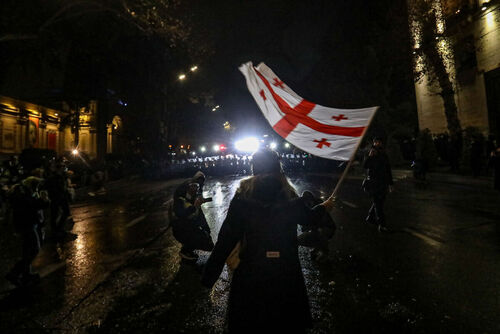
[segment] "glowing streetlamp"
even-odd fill
[[[79,153],[78,148],[77,150],[76,148],[72,150],[72,154],[75,156],[77,156]]]
[[[235,148],[239,151],[246,153],[252,153],[256,152],[259,148],[260,144],[258,139],[254,137],[248,137],[250,138],[246,138],[236,141],[235,144]]]
[[[184,74],[180,74],[178,78],[180,79],[178,80],[182,80],[181,81],[185,79],[186,77],[186,75]]]
[[[190,69],[191,72],[195,72],[198,68],[196,65],[194,67],[193,65]]]
[[[213,147],[213,151],[216,152],[218,152],[220,149],[219,145],[217,144],[216,143]]]
[[[285,148],[290,148],[290,144],[289,143],[285,143],[284,147],[285,145]]]
[[[274,150],[275,148],[276,150],[277,144],[275,142],[271,142],[273,143],[270,143],[270,148]]]
[[[206,151],[206,147],[205,146],[201,146],[200,149],[201,152],[205,152]]]

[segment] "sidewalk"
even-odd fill
[[[437,172],[433,172],[428,174],[428,181],[433,182],[451,183],[452,184],[463,185],[477,187],[485,187],[489,189],[493,189],[493,177],[485,176],[474,177],[472,176],[447,173]]]
[[[491,178],[480,178],[442,173],[430,173],[426,183],[414,179],[411,171],[394,170],[395,191],[387,197],[386,212],[390,233],[379,233],[376,228],[365,223],[365,217],[370,205],[368,198],[359,192],[360,181],[353,178],[344,185],[343,199],[356,205],[339,208],[333,213],[339,228],[331,244],[334,263],[331,267],[331,276],[324,275],[335,284],[334,298],[343,305],[344,326],[336,329],[340,332],[477,333],[487,333],[500,332],[500,320],[498,312],[500,269],[500,195],[493,189]],[[407,175],[406,180],[399,178]],[[359,324],[362,319],[366,324]]]

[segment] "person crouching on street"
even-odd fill
[[[324,215],[323,220],[321,223],[315,226],[302,226],[302,232],[298,237],[298,242],[300,246],[312,248],[311,255],[312,259],[320,263],[324,263],[328,260],[329,248],[329,242],[334,236],[336,229],[335,221],[328,215]],[[307,207],[312,208],[322,203],[321,199],[314,196],[312,192],[308,191],[304,191],[302,195],[303,201]]]
[[[179,255],[186,260],[197,260],[198,257],[194,250],[212,251],[214,245],[210,234],[210,230],[201,206],[206,201],[199,193],[199,183],[192,182],[187,185],[186,193],[184,195],[180,194],[174,197],[173,210],[173,216],[172,227],[174,236],[182,245]]]
[[[9,193],[9,199],[11,202],[13,221],[16,232],[20,234],[22,242],[22,258],[5,277],[16,286],[24,286],[38,282],[40,278],[38,274],[32,272],[31,264],[39,252],[43,241],[43,225],[44,223],[43,210],[49,206],[49,200],[47,192],[37,190],[41,183],[42,179],[35,177],[28,177],[20,183],[13,186]]]

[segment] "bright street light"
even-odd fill
[[[206,147],[205,146],[201,146],[200,149],[201,152],[205,152],[206,151]]]
[[[270,143],[270,148],[274,150],[275,148],[276,150],[277,144],[275,142],[271,142],[273,143]]]
[[[195,72],[198,68],[197,66],[192,66],[190,69],[191,72]]]
[[[258,139],[254,137],[249,137],[236,141],[235,144],[235,148],[239,151],[247,153],[252,153],[256,152],[259,148],[260,144]]]
[[[72,150],[72,154],[75,156],[78,155],[79,152],[78,149],[77,150],[76,148]]]
[[[289,143],[285,143],[284,147],[285,145],[285,148],[290,148],[290,144]]]
[[[178,78],[180,79],[178,80],[183,80],[187,77],[186,76],[185,74],[180,74]]]
[[[213,147],[213,151],[216,152],[218,152],[220,149],[219,145],[217,144],[216,143]]]

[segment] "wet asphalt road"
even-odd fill
[[[387,203],[388,220],[393,232],[381,234],[363,221],[369,204],[365,195],[359,190],[360,178],[351,178],[344,184],[338,207],[331,212],[339,227],[331,243],[330,261],[320,264],[311,261],[308,249],[300,249],[301,258],[315,324],[312,333],[435,333],[500,333],[500,228],[500,199],[497,193],[483,188],[434,182],[425,186],[406,178],[401,173],[394,193],[389,196]],[[203,253],[196,265],[186,264],[178,257],[179,245],[173,238],[169,229],[164,204],[181,180],[156,182],[132,181],[111,184],[105,196],[84,198],[73,206],[74,229],[79,238],[61,245],[47,243],[34,265],[44,278],[39,285],[25,290],[14,290],[4,280],[0,284],[0,333],[35,332],[100,332],[221,333],[224,329],[224,316],[230,278],[225,270],[212,292],[202,288],[199,283],[201,267],[209,254]],[[214,201],[203,206],[215,240],[240,177],[208,178],[204,195]],[[335,185],[336,178],[327,174],[290,179],[298,191],[310,190],[325,197]],[[2,276],[16,258],[16,239],[7,238],[8,228],[2,226],[0,268]]]

